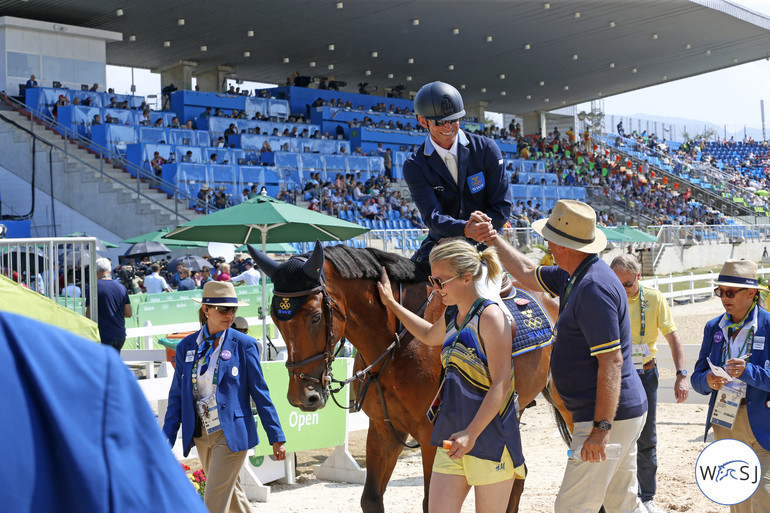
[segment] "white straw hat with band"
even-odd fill
[[[209,306],[248,306],[250,303],[239,302],[233,284],[228,281],[211,281],[204,284],[202,299],[193,298],[193,301]]]
[[[725,262],[721,271],[717,279],[711,282],[713,285],[738,288],[750,288],[767,290],[768,288],[758,283],[757,274],[758,266],[754,261],[746,260],[730,259]]]
[[[574,200],[558,200],[549,218],[537,220],[532,223],[532,228],[546,240],[565,247],[587,253],[598,253],[606,248],[607,244],[606,235],[596,227],[596,215],[592,207],[584,203]]]

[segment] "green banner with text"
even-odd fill
[[[287,395],[289,380],[288,373],[283,361],[262,362],[263,373],[269,388],[271,398],[277,410],[283,431],[286,437],[286,452],[295,452],[343,445],[346,434],[347,410],[338,407],[330,397],[325,407],[314,412],[304,412],[288,404]],[[255,447],[250,459],[253,466],[261,466],[263,456],[272,455],[272,448],[259,421],[259,417],[255,414],[260,443]],[[336,379],[345,379],[348,375],[348,365],[352,369],[353,360],[349,358],[336,358],[331,368]],[[336,395],[337,401],[343,405],[348,405],[349,387],[348,386]]]

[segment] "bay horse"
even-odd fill
[[[290,382],[287,397],[290,404],[304,411],[315,411],[326,405],[332,380],[331,365],[335,344],[344,337],[357,349],[352,383],[357,405],[370,418],[366,444],[366,478],[361,500],[363,513],[384,513],[383,496],[394,468],[409,436],[418,442],[421,450],[425,494],[422,508],[427,512],[429,484],[436,448],[429,444],[433,426],[426,415],[439,385],[441,347],[430,347],[417,341],[408,332],[398,335],[397,319],[380,301],[376,285],[384,266],[392,283],[394,297],[415,313],[424,308],[428,295],[427,279],[408,258],[371,248],[357,249],[342,245],[325,248],[317,242],[311,256],[296,256],[280,265],[250,246],[249,251],[257,264],[275,284],[270,314],[287,345]],[[571,418],[552,387],[547,387],[551,349],[550,345],[514,357],[515,386],[522,409],[533,401],[539,392],[558,408],[567,424],[557,421],[563,437]],[[541,292],[536,295],[552,322],[558,317],[558,304]],[[524,480],[516,480],[508,507],[508,512],[517,512]]]

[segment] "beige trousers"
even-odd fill
[[[742,441],[751,447],[756,453],[759,458],[762,471],[762,476],[757,490],[750,499],[730,507],[731,513],[770,513],[770,451],[766,450],[758,443],[749,423],[746,406],[744,405],[739,407],[733,428],[729,429],[719,426],[713,425],[716,440],[729,439],[734,439]]]
[[[253,513],[250,504],[240,484],[239,475],[240,470],[246,458],[248,451],[232,452],[228,446],[222,430],[217,431],[209,435],[204,432],[201,437],[193,438],[207,479],[204,501],[210,513]]]

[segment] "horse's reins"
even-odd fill
[[[394,333],[394,340],[374,362],[345,380],[334,380],[331,366],[336,356],[333,352],[333,348],[336,343],[333,326],[334,316],[332,309],[332,303],[345,321],[347,317],[337,302],[329,295],[324,280],[320,285],[313,288],[301,291],[285,293],[273,291],[276,295],[284,297],[299,297],[321,292],[327,316],[327,338],[324,351],[298,362],[286,362],[286,366],[290,374],[297,376],[301,379],[320,384],[325,392],[330,393],[333,400],[338,407],[355,412],[360,411],[370,384],[376,382],[385,422],[396,440],[408,448],[419,448],[419,443],[411,444],[405,443],[397,434],[390,418],[379,377],[392,359],[401,339],[408,332],[399,320],[400,331]],[[335,394],[343,389],[347,385],[356,380],[363,384],[359,389],[353,404],[348,407],[342,406],[336,399]],[[326,361],[326,368],[320,379],[295,370],[322,358]],[[432,291],[416,314],[420,316],[424,313],[433,296]],[[370,372],[382,360],[386,359],[378,372]],[[399,283],[399,303],[403,298],[402,285]],[[331,383],[339,383],[338,387],[330,389]]]

